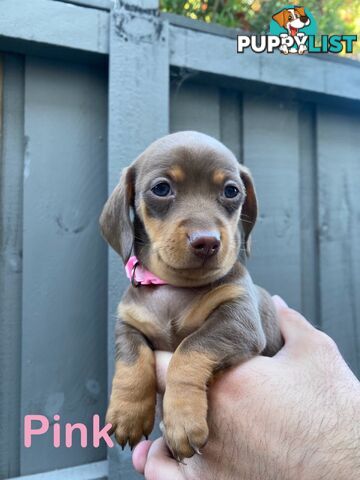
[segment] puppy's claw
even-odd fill
[[[181,457],[177,457],[176,460],[179,464],[180,463],[185,466],[188,465],[181,459],[179,458]]]
[[[193,445],[191,445],[191,446],[196,453],[196,454],[201,455],[202,455],[202,452],[198,449],[200,448],[198,448]]]

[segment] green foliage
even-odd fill
[[[225,26],[239,28],[257,33],[267,33],[272,15],[278,10],[292,3],[276,0],[160,0],[161,11],[169,12],[184,15],[194,19],[218,23]],[[303,3],[299,2],[295,4],[307,7],[312,13],[317,21],[319,34],[358,34],[360,29],[360,0],[307,0]],[[360,42],[357,42],[357,49],[360,50]]]

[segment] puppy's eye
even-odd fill
[[[171,188],[169,184],[166,182],[161,182],[157,184],[150,190],[155,194],[155,195],[160,197],[164,197],[168,196],[171,192]]]
[[[236,186],[232,185],[226,185],[224,189],[224,196],[227,198],[234,198],[240,193],[238,188]]]

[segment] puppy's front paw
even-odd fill
[[[209,432],[207,422],[207,402],[206,391],[196,390],[186,387],[182,391],[172,388],[167,388],[164,397],[164,414],[162,428],[163,434],[169,448],[176,460],[181,461],[185,458],[190,458],[196,453],[201,454],[200,449],[204,447],[207,442]]]
[[[141,439],[143,435],[146,437],[151,433],[154,424],[156,397],[155,391],[150,394],[138,395],[128,392],[113,390],[110,401],[106,417],[106,423],[111,423],[113,427],[113,432],[118,443],[124,448],[127,442],[132,449]]]

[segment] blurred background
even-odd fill
[[[114,362],[114,313],[126,283],[121,260],[108,250],[99,233],[98,218],[104,202],[118,180],[121,171],[153,140],[170,132],[189,129],[205,132],[223,141],[253,173],[259,199],[260,213],[253,237],[251,258],[247,266],[256,282],[282,298],[334,338],[353,371],[360,376],[360,112],[360,63],[350,56],[235,53],[237,29],[265,33],[273,13],[284,5],[271,1],[204,1],[130,0],[118,3],[108,0],[0,0],[0,440],[0,479],[12,478],[47,479],[135,479],[128,450],[82,447],[75,433],[72,448],[53,448],[53,415],[60,414],[60,424],[83,422],[91,434],[93,414],[99,414],[103,422]],[[319,23],[319,33],[358,34],[360,17],[359,2],[329,0],[305,3]],[[50,421],[49,433],[35,438],[30,449],[23,446],[23,419],[26,414],[44,414]]]

